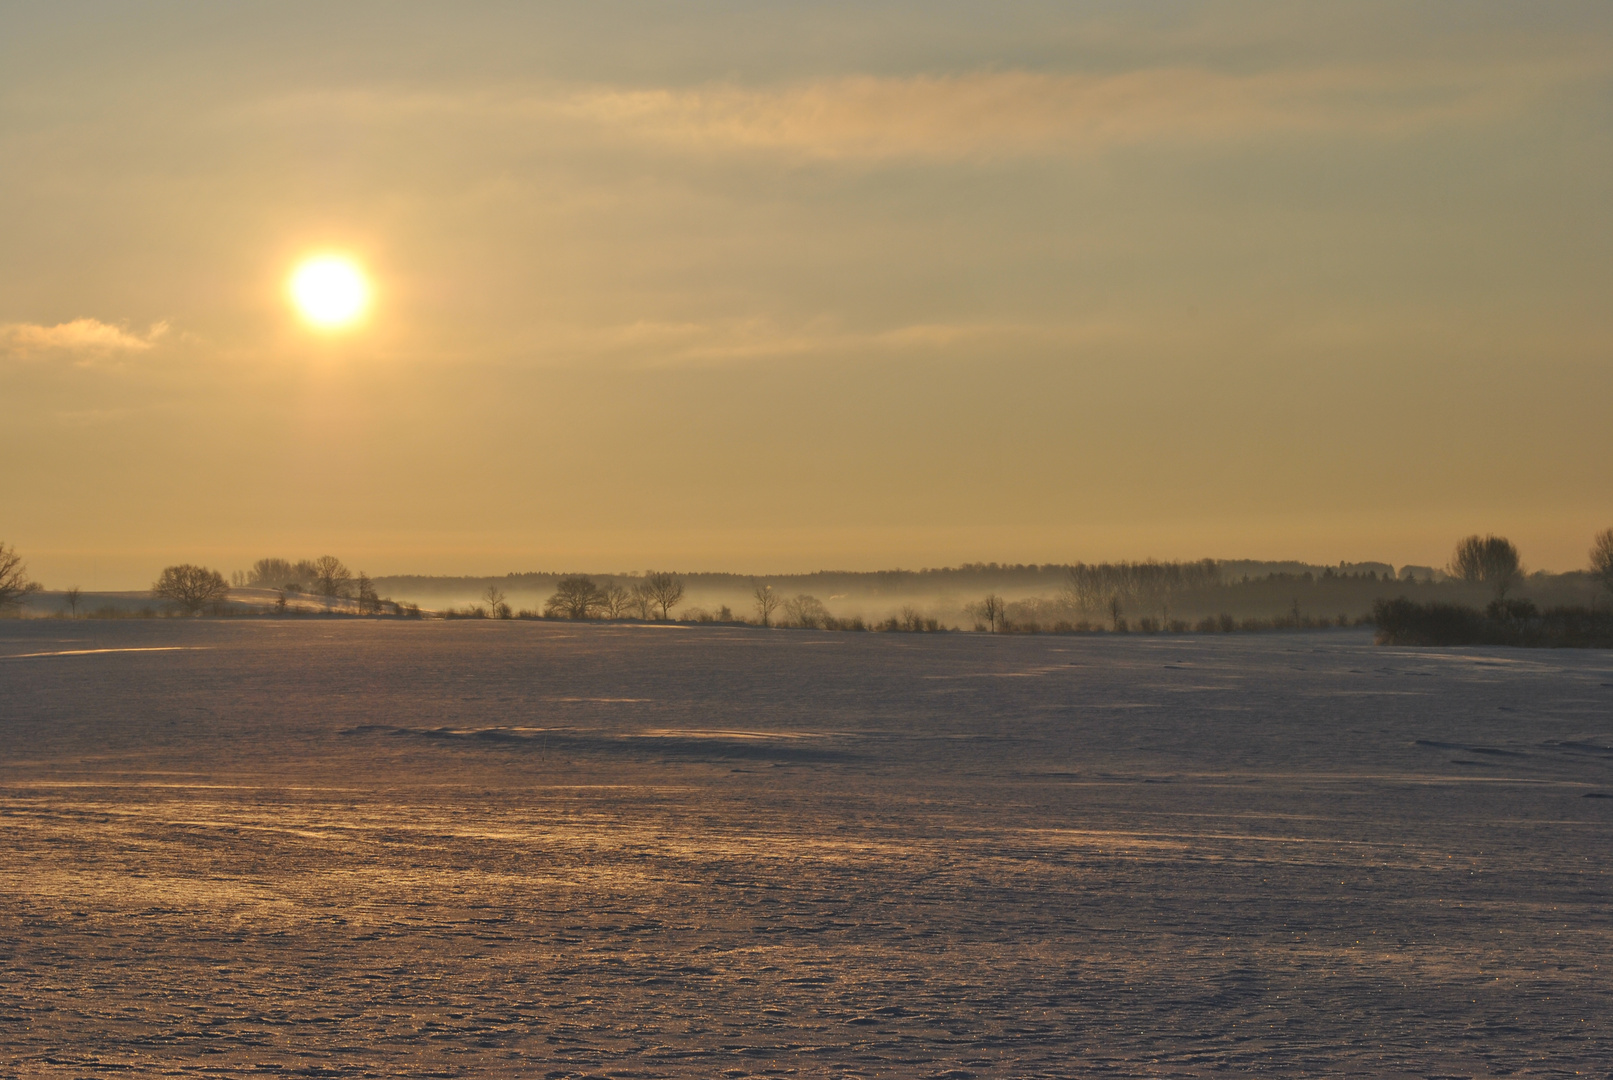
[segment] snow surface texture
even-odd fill
[[[405,1076],[1396,1076],[1607,1075],[1612,1059],[1613,666],[1607,653],[1374,648],[1363,633],[1081,638],[871,634],[506,623],[37,621],[0,626],[0,1075],[299,1074]]]

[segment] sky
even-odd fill
[[[1533,569],[1575,569],[1613,511],[1613,8],[1600,3],[623,3],[9,3],[0,6],[0,529],[47,587],[143,588],[170,562],[243,569],[258,557],[336,554],[372,574],[669,568],[753,573],[1132,558],[1285,558],[1442,564],[1461,535],[1507,534]],[[312,330],[287,303],[285,282],[302,257],[335,250],[360,262],[375,286],[368,318],[342,333]]]

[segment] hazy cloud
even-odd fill
[[[81,318],[50,326],[26,323],[0,324],[0,354],[26,358],[53,354],[69,356],[80,362],[90,362],[101,358],[150,350],[169,330],[167,322],[153,323],[144,334],[92,318]]]

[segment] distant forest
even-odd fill
[[[1460,540],[1445,568],[1367,563],[1314,564],[1244,560],[1155,561],[1054,564],[979,563],[935,569],[766,575],[656,572],[603,574],[532,572],[490,576],[369,576],[330,555],[296,561],[268,557],[226,579],[217,570],[186,564],[166,567],[148,593],[84,594],[76,588],[50,593],[28,578],[19,553],[0,544],[0,610],[74,616],[307,614],[465,618],[632,619],[860,630],[1035,632],[1205,632],[1378,624],[1391,612],[1401,637],[1457,634],[1500,640],[1592,639],[1613,602],[1613,529],[1596,536],[1585,571],[1527,573],[1517,548],[1503,537],[1474,535]]]

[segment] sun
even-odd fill
[[[333,254],[310,257],[295,268],[288,282],[288,293],[293,304],[307,322],[320,329],[342,329],[357,323],[368,310],[371,298],[371,287],[361,267],[349,257]]]

